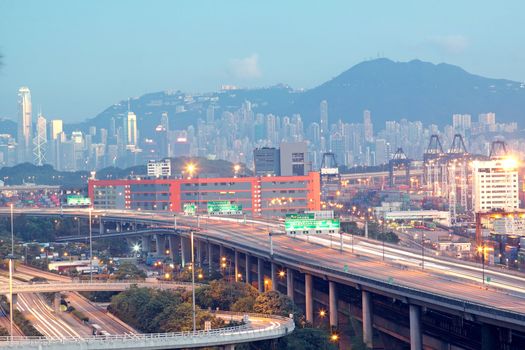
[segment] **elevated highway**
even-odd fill
[[[481,265],[456,263],[435,257],[422,266],[418,265],[417,252],[387,245],[383,261],[381,242],[353,241],[353,237],[342,235],[343,247],[339,246],[337,236],[329,240],[302,239],[285,236],[274,236],[270,244],[269,230],[279,229],[281,223],[255,220],[246,223],[242,220],[236,220],[216,218],[198,219],[194,217],[176,216],[177,228],[171,234],[181,239],[181,248],[185,248],[183,242],[188,239],[190,230],[194,231],[197,247],[203,245],[209,247],[204,253],[198,252],[197,256],[204,255],[213,263],[218,260],[215,249],[219,248],[219,257],[231,252],[235,275],[241,273],[244,281],[255,284],[261,290],[267,288],[284,290],[291,297],[301,296],[307,320],[313,323],[315,315],[314,306],[319,304],[315,297],[322,291],[314,287],[323,283],[326,287],[328,312],[331,326],[338,327],[338,304],[343,300],[343,294],[359,292],[359,304],[362,310],[363,334],[365,343],[371,347],[374,338],[375,317],[372,308],[375,296],[406,304],[411,343],[414,349],[422,349],[424,342],[435,336],[422,329],[422,321],[430,311],[445,314],[462,322],[470,322],[513,334],[518,338],[525,332],[525,313],[524,276],[510,274],[492,269],[494,285],[481,284]],[[93,214],[97,215],[105,221],[116,220],[120,222],[141,223],[168,227],[174,223],[174,213],[117,212],[93,210]],[[35,215],[66,215],[87,216],[87,210],[64,212],[52,210],[38,210]],[[280,275],[284,271],[284,288]],[[25,215],[32,215],[32,211],[25,211]],[[474,278],[479,273],[479,279]]]

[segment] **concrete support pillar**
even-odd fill
[[[412,303],[409,307],[410,331],[410,346],[411,350],[423,350],[422,343],[421,320],[421,307],[417,305],[412,305]]]
[[[174,263],[178,263],[179,261],[179,238],[178,236],[170,235],[168,239],[170,254],[171,258]]]
[[[185,265],[191,263],[191,243],[189,238],[181,236],[181,261],[182,267],[183,267],[187,266]]]
[[[294,298],[294,273],[292,269],[291,268],[287,268],[287,295],[293,302]]]
[[[141,241],[142,239],[142,251],[146,253],[147,255],[151,250],[151,237],[147,235],[143,235]]]
[[[195,240],[194,238],[194,242],[196,246],[196,256],[195,254],[196,262],[196,266],[198,267],[202,267],[202,245],[201,240]]]
[[[122,223],[120,222],[116,222],[115,225],[116,227],[115,228],[116,232],[121,232],[122,230]]]
[[[239,275],[240,271],[239,266],[239,253],[236,249],[234,252],[234,266],[235,280],[236,282],[239,281]]]
[[[246,253],[245,256],[245,281],[247,284],[251,284],[251,268],[250,259],[250,255]]]
[[[165,236],[163,235],[156,235],[156,255],[159,256],[159,257],[164,255],[165,253]]]
[[[312,275],[308,274],[305,274],[305,311],[306,321],[312,324],[313,324],[314,319],[313,314],[313,279]]]
[[[233,344],[228,344],[230,345],[225,345],[224,348],[224,350],[235,350],[235,345]]]
[[[99,221],[99,232],[100,234],[104,234],[105,233],[105,229],[104,224],[102,218],[100,218]]]
[[[219,252],[219,261],[221,261],[222,257],[225,257],[225,251],[223,246],[222,245],[218,246],[220,247]]]
[[[259,292],[264,292],[264,285],[263,266],[263,261],[261,258],[257,258],[257,266],[258,284],[258,288]]]
[[[207,256],[208,262],[208,270],[210,277],[213,271],[213,246],[211,242],[208,242],[208,252]]]
[[[338,324],[338,299],[337,286],[335,282],[331,281],[329,281],[329,312],[330,326],[334,328],[336,328]]]
[[[368,348],[373,348],[373,317],[372,304],[372,300],[370,292],[362,290],[362,310],[363,332],[363,341]]]
[[[278,289],[277,282],[278,284],[277,277],[277,267],[275,263],[271,262],[271,290],[273,291],[277,291]]]

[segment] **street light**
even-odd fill
[[[242,167],[238,164],[235,164],[233,167],[234,173],[234,177],[237,177],[239,172],[241,168]]]
[[[11,254],[14,258],[14,220],[13,207],[13,203],[10,203],[10,208],[11,226],[11,247]]]
[[[89,213],[88,218],[89,216],[89,225],[88,223],[89,229],[89,235],[90,253],[90,282],[92,282],[93,278],[93,259],[92,240],[92,221],[91,223],[92,217],[92,207],[90,207],[88,211]]]
[[[196,330],[196,315],[195,294],[195,270],[193,267],[195,266],[194,247],[194,235],[193,230],[190,231],[191,247],[191,257],[192,265],[191,263],[192,269],[191,268],[192,274],[192,311],[193,331],[195,334]]]
[[[482,254],[481,255],[482,267],[482,285],[486,284],[485,283],[485,254],[487,250],[487,246],[486,248],[484,241],[482,244],[482,245],[477,248],[478,253]]]

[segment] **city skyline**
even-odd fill
[[[425,5],[414,2],[383,4],[385,11],[378,12],[368,4],[346,4],[314,5],[297,11],[295,2],[283,4],[279,11],[260,5],[254,8],[235,2],[219,6],[204,1],[197,5],[159,3],[151,8],[134,2],[123,9],[118,3],[90,6],[83,3],[62,3],[61,7],[36,3],[26,8],[9,2],[2,5],[4,17],[0,23],[0,32],[12,32],[12,36],[0,38],[0,50],[4,58],[0,79],[5,82],[0,89],[0,116],[13,119],[16,111],[8,92],[20,86],[30,86],[37,98],[33,103],[51,118],[77,122],[94,116],[108,106],[130,96],[171,89],[198,92],[216,91],[222,84],[232,84],[244,87],[270,86],[279,83],[289,84],[295,88],[311,88],[355,64],[369,58],[381,56],[403,61],[417,58],[436,63],[445,62],[459,65],[471,72],[492,77],[525,81],[525,70],[514,62],[522,61],[525,55],[514,43],[524,41],[523,32],[512,30],[512,23],[522,22],[522,3],[515,1],[504,7],[476,3],[476,16],[465,19],[471,10],[468,2],[456,4],[452,12],[449,6]],[[136,49],[135,38],[147,44],[147,53]],[[96,17],[95,28],[82,18],[82,13]],[[497,30],[492,30],[484,24],[499,19]],[[21,46],[23,34],[30,40],[31,45]],[[359,40],[361,30],[371,38],[367,41]],[[65,73],[51,78],[52,71]],[[50,27],[39,25],[44,22],[55,23]],[[213,32],[206,31],[207,23],[214,28]],[[57,44],[52,47],[47,44],[52,38]],[[64,53],[58,43],[70,48]],[[214,59],[210,61],[208,49],[214,53]],[[138,20],[122,23],[122,18]],[[449,23],[445,31],[442,26],[443,21]],[[419,26],[419,31],[413,31],[414,26]],[[133,21],[143,25],[132,26]],[[317,64],[323,59],[326,65]]]

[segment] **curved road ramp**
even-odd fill
[[[295,327],[293,319],[284,317],[254,314],[249,314],[247,318],[248,322],[240,326],[193,332],[158,333],[146,334],[104,335],[80,338],[49,339],[42,337],[15,337],[11,340],[9,336],[0,337],[0,349],[54,350],[79,349],[85,350],[112,349],[118,350],[131,349],[163,349],[196,348],[212,346],[229,346],[233,349],[235,344],[279,338],[291,333]],[[222,313],[217,317],[237,319],[238,316]]]

